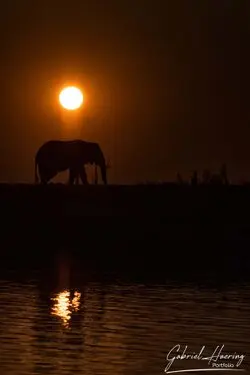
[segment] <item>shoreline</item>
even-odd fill
[[[0,216],[16,218],[25,213],[26,216],[39,218],[60,217],[59,219],[95,217],[113,217],[124,216],[133,218],[137,217],[158,218],[163,217],[171,219],[183,218],[195,220],[208,217],[237,223],[241,221],[245,224],[250,224],[249,211],[250,213],[250,187],[233,185],[227,186],[180,186],[172,184],[166,185],[89,185],[68,186],[61,184],[42,185],[22,184],[0,184]]]

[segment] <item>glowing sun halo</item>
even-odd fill
[[[65,109],[70,110],[74,110],[78,109],[82,104],[83,102],[83,95],[81,91],[81,90],[76,87],[72,86],[68,87],[67,87],[60,92],[59,99],[60,103]]]

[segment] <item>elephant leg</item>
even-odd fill
[[[77,176],[77,173],[75,169],[70,169],[69,172],[69,178],[68,183],[69,185],[73,185],[75,180],[76,180]]]
[[[79,185],[79,179],[80,177],[83,184],[87,184],[87,175],[84,167],[80,167],[82,168],[72,168],[70,169],[69,178],[69,182],[68,180],[69,185],[73,185],[75,183],[77,185]]]
[[[79,174],[82,182],[82,184],[88,184],[87,176],[86,171],[84,165],[80,170]]]
[[[48,179],[46,177],[42,176],[41,179],[41,183],[40,181],[41,185],[45,185],[48,184]]]
[[[94,180],[95,184],[98,184],[98,172],[97,167],[98,166],[94,165]]]
[[[75,181],[76,185],[79,185],[79,175],[78,172],[75,178]]]
[[[56,176],[57,172],[52,170],[48,170],[44,168],[41,168],[39,171],[41,182],[41,184],[45,184],[44,185],[48,183],[52,178]]]

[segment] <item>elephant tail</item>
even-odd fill
[[[35,184],[38,184],[39,183],[39,179],[37,171],[37,161],[35,158]]]

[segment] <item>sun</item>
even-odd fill
[[[62,106],[63,107],[68,110],[75,110],[81,107],[82,104],[84,99],[81,91],[79,88],[72,86],[70,86],[65,88],[60,92],[59,97],[59,101]]]

